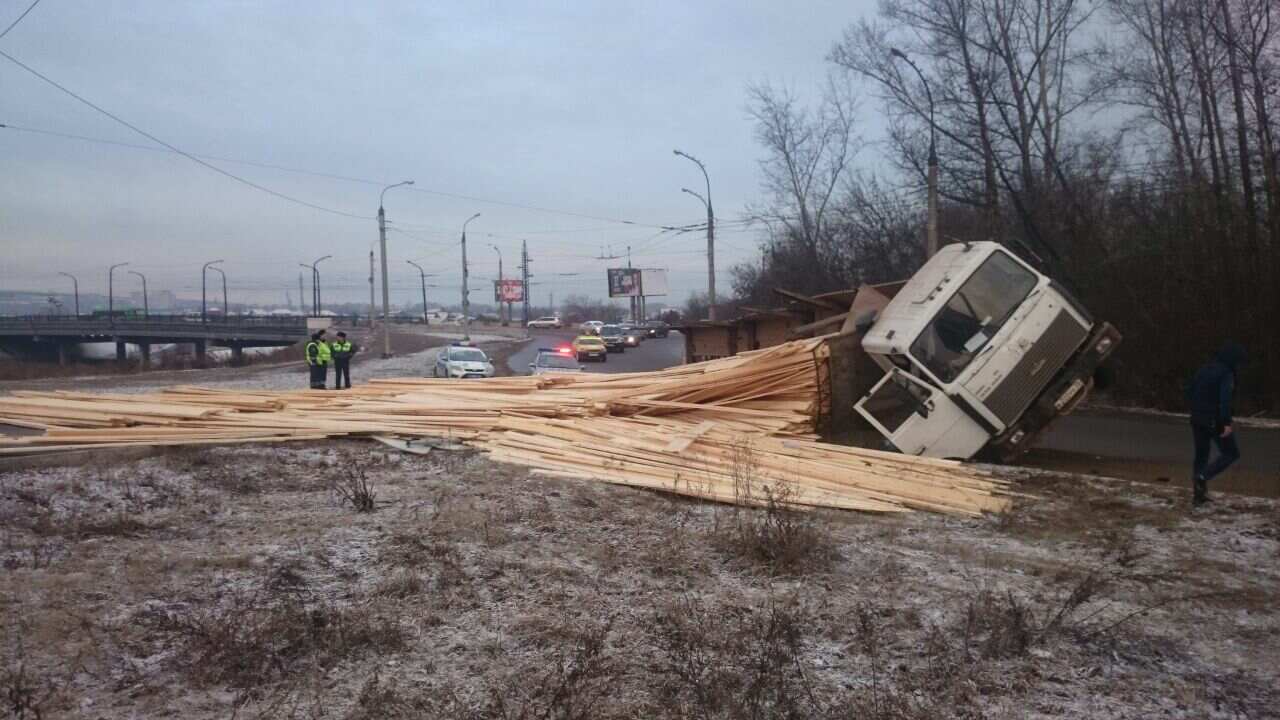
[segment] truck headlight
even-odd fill
[[[1100,354],[1106,353],[1113,345],[1113,340],[1109,337],[1104,337],[1099,341],[1095,347],[1095,351]]]

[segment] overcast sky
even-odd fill
[[[234,301],[297,303],[299,264],[332,253],[321,266],[328,300],[368,300],[368,254],[377,238],[375,213],[381,185],[412,178],[417,185],[387,193],[387,218],[402,231],[388,234],[393,304],[419,297],[416,261],[435,274],[432,303],[457,302],[460,283],[459,227],[478,211],[467,232],[474,300],[486,303],[500,248],[508,276],[516,273],[521,239],[529,242],[537,303],[572,293],[605,295],[605,262],[594,257],[632,247],[634,265],[668,268],[675,304],[706,285],[705,240],[701,234],[661,234],[654,226],[699,223],[705,212],[681,187],[701,188],[698,167],[671,154],[677,146],[707,163],[721,231],[717,243],[718,287],[728,291],[730,265],[757,256],[755,231],[729,226],[758,195],[760,149],[744,106],[746,85],[764,79],[812,96],[829,68],[823,58],[846,24],[874,10],[874,0],[714,2],[291,2],[44,0],[0,44],[0,49],[84,97],[186,152],[220,158],[209,162],[266,188],[361,219],[302,207],[236,182],[177,154],[50,136],[54,132],[155,147],[153,143],[0,58],[0,135],[0,289],[70,290],[58,270],[79,275],[82,292],[105,292],[108,264],[127,261],[148,276],[150,288],[198,298],[201,262],[224,258]],[[29,0],[0,0],[0,31],[30,5]],[[363,183],[226,161],[245,161],[355,178]],[[878,107],[867,102],[864,134],[875,136]],[[117,286],[128,292],[138,279],[117,274]]]

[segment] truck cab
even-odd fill
[[[1095,369],[1117,346],[1121,336],[1109,323],[1097,323],[1066,290],[994,241],[946,245],[905,284],[864,333],[862,347],[886,374],[856,406],[857,411],[898,450],[907,454],[966,459],[982,454],[990,459],[1007,460],[1021,453],[1053,418],[1070,411],[1090,390]]]

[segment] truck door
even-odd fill
[[[866,419],[902,453],[934,457],[968,459],[978,452],[990,439],[990,435],[942,391],[899,369],[894,369],[883,377],[877,385],[856,406],[857,411]]]

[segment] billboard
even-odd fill
[[[667,271],[664,269],[650,268],[641,269],[641,294],[646,297],[659,296],[664,296],[669,293],[667,277]]]
[[[609,297],[640,296],[641,270],[636,268],[609,268],[607,272]]]
[[[495,291],[495,302],[501,303],[506,302],[510,303],[523,302],[524,298],[523,287],[522,281],[518,279],[506,279],[499,281],[494,281]]]

